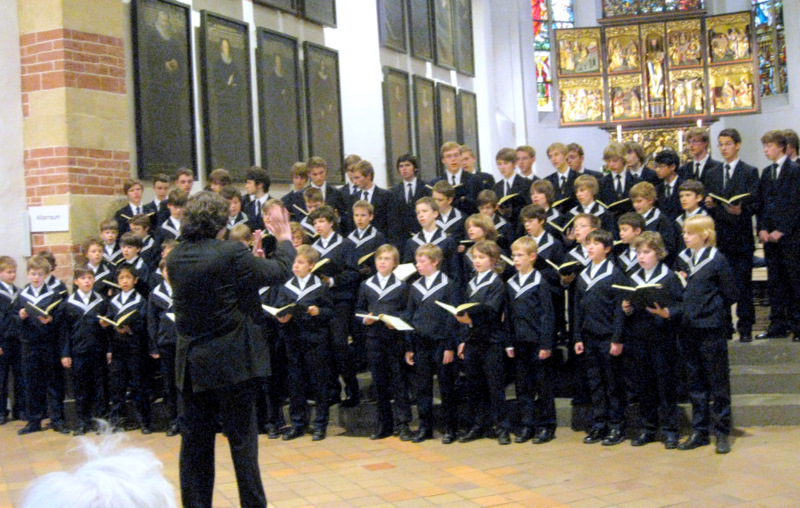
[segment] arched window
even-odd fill
[[[764,97],[788,92],[786,61],[786,54],[782,0],[752,0],[756,30],[756,36],[759,48],[759,67],[761,83],[761,96]]]
[[[553,29],[558,28],[574,28],[573,0],[531,0],[531,4],[534,40],[534,53],[536,68],[538,107],[539,112],[554,111],[554,106],[552,98],[552,81],[551,40]]]

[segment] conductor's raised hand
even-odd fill
[[[275,204],[269,207],[267,216],[265,218],[265,226],[271,234],[275,236],[277,241],[291,241],[291,230],[289,224],[289,213],[287,209],[281,205]]]

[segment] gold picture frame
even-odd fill
[[[751,12],[741,12],[732,14],[706,17],[706,29],[709,59],[711,65],[718,64],[723,64],[742,61],[751,61],[753,57],[753,48],[751,28]]]
[[[641,71],[641,54],[639,28],[638,24],[633,26],[624,26],[610,27],[605,29],[605,41],[607,68],[609,74],[615,73],[637,71]]]
[[[664,23],[643,24],[640,29],[644,64],[645,93],[647,105],[646,116],[649,119],[663,118],[667,117],[666,89],[666,64],[667,52]]]
[[[668,64],[671,69],[682,68],[702,65],[703,58],[702,28],[700,19],[691,19],[687,20],[671,21],[666,23]]]
[[[753,64],[747,63],[720,66],[716,66],[709,69],[709,81],[710,113],[716,115],[739,113],[748,113],[757,111],[758,103],[755,93],[755,73]]]
[[[601,28],[581,28],[579,29],[560,29],[555,31],[558,54],[558,77],[565,77],[583,75],[597,75],[602,73],[603,69],[601,53]]]
[[[706,96],[704,86],[704,70],[701,68],[670,71],[669,75],[670,101],[670,111],[673,118],[702,116],[706,114],[707,110],[706,105]]]
[[[609,76],[609,111],[610,121],[616,122],[635,121],[643,120],[645,108],[643,97],[642,77],[640,73],[630,74]]]
[[[588,125],[605,123],[605,117],[603,81],[602,77],[585,77],[583,78],[565,78],[559,80],[561,125]]]

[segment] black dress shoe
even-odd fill
[[[471,428],[468,432],[459,438],[459,443],[466,443],[477,440],[483,437],[483,430],[479,427],[476,426]]]
[[[18,435],[24,435],[36,432],[42,431],[42,427],[40,422],[29,422],[22,428],[17,431]]]
[[[169,437],[173,437],[179,434],[180,432],[179,425],[176,423],[172,423],[169,427],[166,432],[166,436]]]
[[[555,431],[552,429],[544,428],[539,430],[533,440],[533,444],[543,444],[553,440],[555,437]]]
[[[433,437],[433,432],[426,428],[420,428],[413,437],[412,442],[415,443],[420,443]]]
[[[603,440],[602,443],[603,446],[612,446],[620,444],[626,439],[625,433],[619,429],[611,429]]]
[[[312,441],[320,441],[325,439],[326,437],[326,430],[324,429],[315,429],[312,435]]]
[[[514,439],[515,443],[524,443],[531,439],[532,435],[532,429],[529,427],[523,427],[523,429],[518,433]]]
[[[498,433],[498,437],[497,437],[499,445],[509,445],[511,442],[509,431],[505,430],[500,430]]]
[[[145,435],[149,435],[153,432],[150,426],[148,425],[143,425],[141,428],[141,433]]]
[[[296,439],[303,436],[305,434],[305,430],[301,427],[293,426],[283,435],[282,439],[286,441]]]
[[[731,450],[729,441],[729,437],[726,435],[717,435],[716,442],[716,454],[728,454]]]
[[[370,435],[369,439],[372,440],[379,440],[387,438],[393,435],[392,431],[387,430],[383,428],[381,428],[377,430],[377,431]]]
[[[740,338],[740,342],[743,343],[749,343],[753,341],[752,332],[749,330],[744,330],[739,332]]]
[[[69,434],[70,432],[67,427],[63,420],[58,420],[51,422],[50,427],[55,432],[62,434]]]
[[[278,425],[273,424],[268,430],[268,431],[267,435],[269,439],[276,439],[280,438],[282,434],[281,429]]]
[[[408,424],[401,424],[398,430],[399,430],[397,434],[400,440],[406,442],[412,440],[414,436],[409,427]]]
[[[583,440],[583,444],[592,444],[600,442],[603,440],[605,433],[604,429],[600,428],[592,428],[587,435]]]
[[[677,433],[669,433],[665,438],[664,443],[665,449],[671,450],[673,449],[677,449],[679,442],[679,437]]]
[[[644,431],[644,432],[640,433],[636,438],[632,440],[631,445],[635,447],[639,447],[651,443],[655,441],[655,437],[652,433]]]
[[[446,431],[442,438],[442,444],[448,445],[453,443],[458,440],[457,432],[452,430],[447,430],[449,431]]]
[[[762,340],[765,339],[769,339],[784,338],[788,335],[788,331],[777,328],[768,328],[766,331],[756,336],[756,339]]]
[[[701,446],[705,446],[710,444],[708,436],[697,432],[693,432],[691,436],[686,440],[678,445],[678,449],[683,451],[695,449]]]

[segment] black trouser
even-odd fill
[[[47,414],[52,422],[60,422],[64,420],[64,385],[63,368],[60,362],[58,347],[54,344],[31,344],[23,342],[22,347],[22,360],[25,383],[27,422],[40,423]]]
[[[738,320],[737,325],[737,330],[741,333],[747,333],[751,332],[755,321],[755,311],[753,299],[752,279],[753,259],[753,252],[745,253],[723,253],[730,264],[733,273],[737,291],[736,312]],[[796,271],[796,267],[792,270]]]
[[[583,333],[583,338],[586,373],[589,385],[592,407],[592,426],[596,429],[624,429],[624,423],[626,402],[624,384],[623,355],[613,357],[610,353],[611,339],[606,337],[594,336]]]
[[[268,337],[270,356],[270,375],[260,383],[257,404],[258,423],[260,428],[268,424],[281,428],[285,423],[283,408],[284,396],[286,392],[287,372],[287,361],[284,342],[278,331],[265,332],[263,336]]]
[[[664,434],[677,434],[679,430],[677,399],[677,386],[675,373],[676,355],[678,351],[677,341],[673,335],[654,334],[653,336],[643,337],[635,339],[638,346],[633,351],[637,356],[634,363],[638,374],[638,378],[641,424],[643,430],[651,434],[656,434],[659,424]],[[631,354],[629,343],[625,343],[625,354]]]
[[[301,331],[295,335],[290,336],[286,334],[286,350],[290,396],[289,411],[293,426],[305,428],[309,421],[306,382],[310,385],[310,392],[314,398],[316,405],[314,428],[320,430],[325,430],[328,424],[329,416],[329,405],[328,382],[330,378],[330,360],[329,345],[325,342],[319,343],[306,341]]]
[[[334,302],[334,315],[330,322],[330,335],[335,369],[332,371],[331,384],[337,386],[336,395],[340,390],[337,377],[341,375],[347,396],[356,396],[358,392],[355,361],[352,354],[353,348],[348,346],[348,341],[353,305],[351,300]]]
[[[25,388],[24,377],[22,365],[21,345],[17,338],[7,338],[6,345],[0,358],[0,416],[5,416],[8,414],[9,380],[13,378],[13,400],[12,417],[25,419]]]
[[[231,386],[198,393],[185,389],[182,394],[185,411],[182,423],[182,438],[180,454],[180,484],[183,507],[211,508],[215,473],[215,442],[217,422],[221,419],[223,429],[228,440],[236,477],[241,506],[257,508],[267,506],[258,461],[258,433],[255,408],[256,388],[255,379]]]
[[[125,414],[126,398],[126,392],[129,387],[137,413],[140,425],[149,426],[151,416],[149,395],[144,377],[144,354],[137,347],[119,346],[112,347],[112,357],[109,367],[109,386],[111,398],[111,409],[109,417],[113,424],[118,424]]]
[[[169,344],[158,346],[159,351],[160,369],[163,385],[163,397],[169,420],[171,425],[179,424],[183,412],[181,410],[182,402],[180,399],[180,394],[177,389],[175,371],[176,344]]]
[[[800,272],[797,268],[800,261],[800,247],[781,243],[768,242],[763,245],[768,273],[768,293],[771,307],[770,318],[770,327],[782,331],[795,331],[800,332]]]
[[[419,337],[415,345],[413,378],[420,424],[420,429],[427,429],[432,431],[435,427],[433,411],[433,377],[437,375],[442,404],[442,409],[445,420],[445,431],[457,432],[458,428],[458,416],[454,390],[456,377],[458,373],[456,365],[454,361],[447,364],[442,363],[445,350],[444,342]]]
[[[516,383],[516,390],[522,426],[529,428],[554,430],[557,424],[552,375],[551,358],[544,360],[539,359],[539,344],[534,342],[516,342],[515,347]]]
[[[377,400],[378,418],[378,427],[383,430],[392,430],[395,424],[407,424],[411,422],[411,413],[408,392],[408,381],[404,367],[405,344],[399,334],[393,332],[390,336],[385,336],[376,338],[368,337],[366,343],[367,357]],[[391,401],[393,398],[395,402],[394,406],[396,418],[393,418]],[[380,322],[371,326],[384,326]]]
[[[731,397],[729,373],[728,347],[725,328],[700,329],[689,326],[685,326],[679,343],[682,357],[686,365],[690,380],[690,399],[692,406],[692,427],[694,431],[708,435],[712,424],[709,417],[713,414],[714,419],[713,425],[716,434],[729,435],[731,431]]]
[[[73,354],[71,367],[78,424],[89,425],[93,416],[105,416],[107,401],[104,389],[104,380],[106,356],[102,350],[98,350],[80,354]]]
[[[470,395],[469,402],[472,427],[486,428],[491,420],[499,431],[507,431],[511,428],[508,413],[508,407],[505,395],[504,363],[505,349],[502,344],[473,340],[465,343],[464,352],[464,364]],[[482,402],[479,397],[473,397],[474,394],[479,393],[484,385],[488,385],[490,406]],[[487,414],[491,407],[491,415]]]

